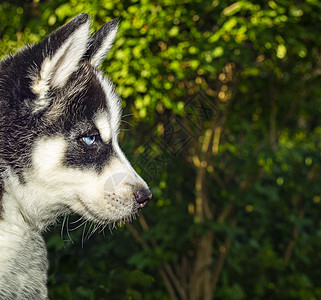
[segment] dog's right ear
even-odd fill
[[[119,21],[115,19],[107,23],[102,26],[96,33],[92,35],[89,41],[88,48],[84,58],[88,59],[92,66],[98,68],[101,64],[107,55],[112,46],[118,29],[118,25]]]
[[[35,113],[43,110],[50,104],[47,95],[49,88],[61,87],[65,84],[72,74],[77,68],[79,63],[86,51],[89,38],[90,26],[90,20],[88,14],[80,14],[69,22],[45,38],[38,46],[39,51],[43,57],[40,70],[32,74],[33,83],[31,87],[33,92],[37,95],[37,99],[34,104],[33,111]]]

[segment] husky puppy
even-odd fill
[[[119,24],[114,20],[106,24],[94,34],[90,36],[90,20],[87,14],[81,14],[34,46],[25,48],[13,56],[8,56],[0,62],[0,299],[5,300],[48,299],[46,284],[48,267],[46,247],[41,233],[61,215],[74,212],[99,225],[104,225],[118,220],[125,221],[129,220],[151,199],[151,193],[143,180],[134,170],[119,147],[117,140],[121,116],[121,103],[110,80],[98,69],[111,47]]]

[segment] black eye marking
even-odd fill
[[[104,142],[101,137],[98,130],[93,128],[92,130],[84,131],[76,139],[72,138],[72,140],[69,144],[65,158],[65,165],[73,167],[77,167],[81,169],[94,168],[97,172],[101,172],[109,162],[114,155],[114,151],[112,141]]]

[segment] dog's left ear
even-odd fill
[[[49,82],[52,86],[61,87],[63,86],[70,76],[77,68],[79,62],[87,49],[87,43],[89,38],[90,22],[89,16],[86,14],[80,14],[65,25],[47,37],[42,43],[44,48],[43,52],[46,52],[41,68],[40,75],[41,79]]]
[[[33,47],[35,57],[41,55],[42,57],[40,68],[36,73],[32,75],[33,83],[31,87],[33,92],[39,97],[35,102],[33,112],[35,113],[44,110],[50,103],[50,99],[46,96],[50,88],[59,88],[63,87],[70,77],[72,73],[76,71],[80,62],[88,48],[87,45],[89,39],[90,27],[90,20],[88,14],[80,14],[74,18],[68,23],[57,30],[48,36],[41,42]]]
[[[112,46],[117,32],[119,20],[115,19],[103,25],[94,35],[92,35],[89,41],[89,45],[85,57],[93,66],[98,68],[101,64],[107,55]]]

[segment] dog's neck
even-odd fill
[[[39,230],[28,222],[23,215],[15,199],[7,193],[3,193],[2,198],[3,209],[0,224],[0,299],[47,299],[47,289],[46,285],[48,264],[47,259],[47,254],[44,241]]]
[[[56,195],[50,191],[46,193],[38,185],[27,182],[22,183],[17,175],[12,172],[8,171],[9,176],[4,182],[3,189],[3,193],[1,202],[2,208],[0,220],[4,220],[6,224],[12,224],[15,226],[19,226],[23,229],[27,227],[34,231],[43,232],[51,225],[55,224],[58,217],[70,213],[71,211],[68,206],[59,201],[61,195]],[[33,177],[32,172],[25,176]]]

